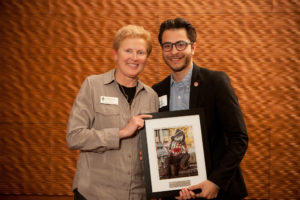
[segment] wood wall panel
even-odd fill
[[[116,0],[107,1],[97,0],[84,1],[80,0],[42,0],[36,1],[14,0],[0,0],[0,168],[0,199],[72,199],[72,181],[76,168],[77,151],[68,150],[65,143],[65,134],[69,112],[82,82],[88,75],[103,73],[114,67],[111,45],[115,32],[124,25],[131,24],[142,25],[151,32],[153,39],[153,50],[148,60],[147,66],[140,77],[145,83],[151,85],[169,75],[169,70],[162,60],[160,48],[157,39],[159,25],[163,20],[180,16],[188,19],[195,26],[198,36],[196,53],[193,60],[199,65],[213,69],[225,71],[230,77],[239,99],[247,124],[249,136],[249,148],[242,163],[242,167],[249,193],[248,199],[299,199],[299,138],[300,122],[299,95],[300,77],[299,68],[299,22],[300,0],[238,0],[226,1],[212,0],[202,1],[156,0],[140,1],[126,0],[122,1]]]

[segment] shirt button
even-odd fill
[[[181,96],[178,96],[178,99],[181,99]]]

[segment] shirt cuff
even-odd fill
[[[103,132],[98,135],[99,137],[104,139],[104,143],[106,147],[106,148],[111,149],[117,149],[119,148],[120,140],[120,129],[118,128],[109,128],[107,129],[102,129]]]

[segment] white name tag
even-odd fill
[[[118,105],[118,98],[116,97],[112,97],[100,96],[100,103],[105,104]]]
[[[167,95],[162,95],[164,96],[159,97],[159,108],[161,108],[168,105],[167,99]]]

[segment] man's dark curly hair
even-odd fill
[[[179,29],[183,28],[187,31],[187,35],[189,39],[192,43],[196,42],[196,37],[197,37],[195,28],[194,28],[190,22],[183,18],[177,18],[173,19],[169,19],[163,22],[160,27],[158,38],[160,45],[162,44],[162,36],[164,32],[164,31],[172,29]]]

